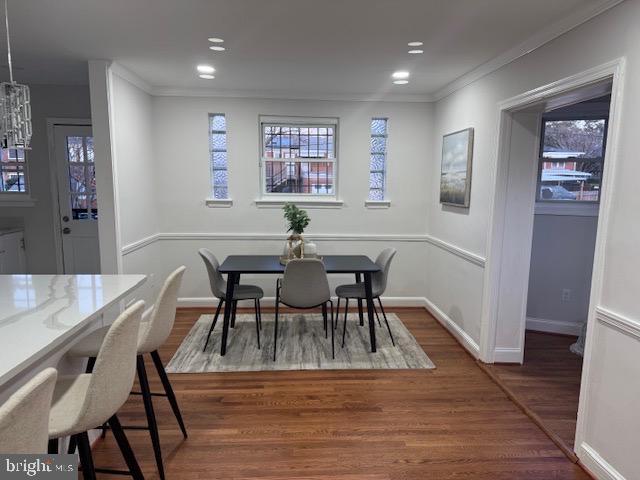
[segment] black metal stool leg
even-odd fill
[[[144,478],[141,470],[122,427],[116,415],[114,415],[109,420],[109,424],[117,443],[132,476],[136,480],[143,480]]]
[[[156,462],[160,478],[164,480],[164,471],[161,448],[158,430],[152,401],[152,397],[148,382],[148,380],[144,363],[144,359],[142,355],[137,355],[137,367],[138,377],[141,389],[148,424]]]
[[[175,395],[161,359],[157,350],[150,353],[155,367],[159,376],[175,417],[183,434],[184,438],[188,437],[181,413]]]

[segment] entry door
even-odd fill
[[[87,125],[55,125],[54,130],[55,152],[58,177],[59,210],[62,244],[64,274],[88,274],[100,272],[100,261],[98,237],[98,208],[96,194],[95,172],[92,127]]]

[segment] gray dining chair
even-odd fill
[[[325,335],[327,339],[329,329],[331,331],[332,358],[335,358],[333,321],[334,312],[329,283],[324,265],[320,259],[298,259],[289,261],[285,268],[283,277],[277,280],[276,289],[275,321],[274,330],[274,362],[276,358],[278,334],[279,303],[297,309],[310,309],[318,307],[322,307]],[[328,327],[327,304],[331,306],[331,328]]]
[[[201,248],[198,252],[205,264],[210,282],[210,286],[212,293],[219,301],[203,350],[206,351],[209,340],[217,322],[223,303],[227,301],[232,301],[232,309],[231,328],[235,327],[235,323],[237,303],[240,300],[253,300],[254,304],[256,324],[256,331],[258,347],[260,350],[260,331],[262,327],[260,300],[265,295],[261,287],[253,285],[236,285],[234,290],[233,299],[226,299],[227,283],[219,270],[219,262],[213,253],[209,250],[205,248]]]
[[[395,346],[394,338],[380,298],[386,290],[389,270],[392,260],[397,252],[396,248],[385,248],[378,256],[375,262],[380,268],[380,271],[372,274],[372,293],[374,300],[377,299],[393,345]],[[366,298],[364,283],[349,284],[341,285],[336,288],[336,294],[338,298],[336,318],[340,311],[340,300],[345,298],[345,309],[342,340],[342,347],[344,347],[345,341],[346,324],[347,318],[349,299],[357,299],[362,300]],[[379,315],[374,302],[374,311],[379,324],[380,324]],[[335,327],[337,328],[337,319]]]

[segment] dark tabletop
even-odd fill
[[[280,257],[276,255],[231,255],[224,260],[219,269],[221,273],[259,274],[278,273],[283,273],[285,268],[280,262]],[[327,273],[374,273],[381,270],[371,259],[364,255],[325,255],[321,257]]]

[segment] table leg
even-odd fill
[[[221,356],[226,355],[227,340],[231,317],[233,308],[232,309],[234,301],[230,301],[233,297],[236,283],[235,274],[229,273],[227,280],[227,286],[225,306],[224,314],[223,327],[222,337],[221,344]]]
[[[230,324],[231,328],[235,328],[236,315],[237,311],[237,301],[235,301],[233,305],[233,308],[231,318],[231,322]],[[240,274],[235,274],[234,277],[234,283],[235,283],[234,287],[240,283]]]
[[[363,302],[361,298],[357,299],[359,318],[360,326],[364,325],[363,304]],[[361,283],[362,281],[360,272],[355,274],[356,283]]]
[[[367,308],[370,336],[371,347],[371,351],[375,353],[377,351],[376,344],[376,340],[374,318],[374,308],[372,290],[372,277],[371,273],[366,272],[364,275],[365,290],[366,296]]]

